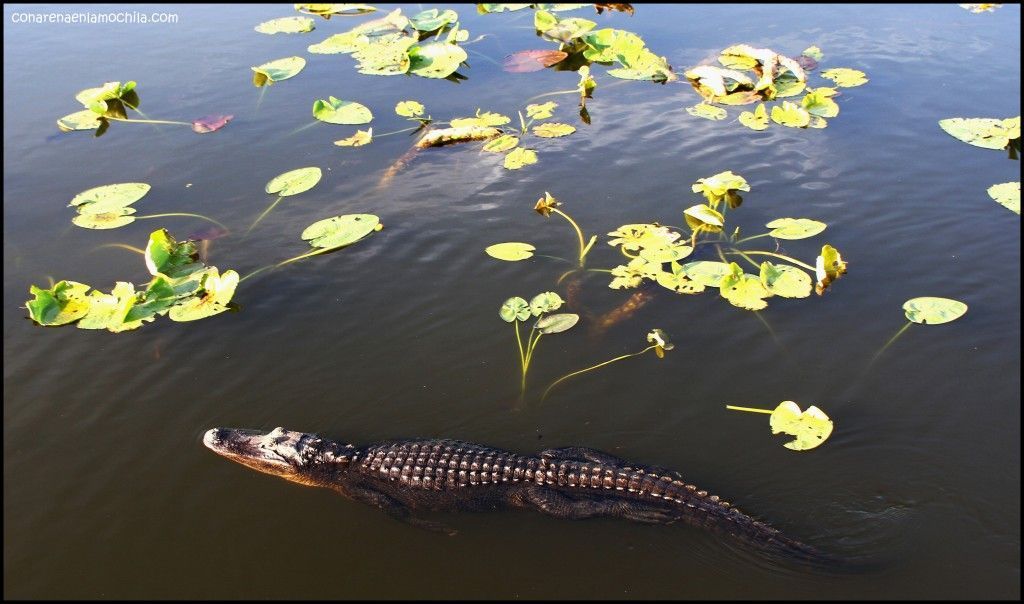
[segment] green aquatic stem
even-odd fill
[[[567,94],[579,94],[579,88],[573,88],[575,89],[567,90],[550,92],[537,95],[526,100],[528,104],[535,100],[546,97]]]
[[[568,221],[575,231],[577,235],[579,243],[579,266],[583,269],[585,262],[585,257],[596,241],[596,236],[592,236],[589,244],[584,242],[584,236],[579,226],[569,215],[555,207],[551,207],[550,211],[559,215]]]
[[[542,395],[541,402],[543,403],[550,393],[552,389],[560,383],[570,378],[599,368],[624,359],[641,355],[649,351],[657,348],[657,345],[652,345],[639,352],[622,355],[595,365],[564,375],[550,384]]]
[[[523,115],[521,111],[518,111],[518,114],[521,126],[521,134],[526,136],[527,130],[527,124]],[[533,121],[531,118],[531,123]]]
[[[375,134],[372,138],[380,138],[396,134],[413,131],[417,131],[423,128],[426,125],[422,123],[418,126],[412,127],[399,130],[382,134]]]
[[[145,255],[145,250],[137,247],[126,244],[120,243],[110,243],[106,244],[102,244],[92,249],[95,251],[106,248],[116,248],[125,249],[136,253],[141,255]]]
[[[108,116],[103,116],[103,119],[105,119],[122,122],[135,123],[162,124],[192,126],[192,124],[186,122],[162,120],[121,118]]]
[[[759,271],[761,267],[760,268],[760,264],[759,264],[752,259],[743,251],[734,248],[734,252],[731,252],[739,255],[756,269]]]
[[[255,112],[258,113],[262,104],[267,88],[267,86],[262,86],[259,93],[255,109]]]
[[[174,213],[164,213],[139,216],[133,217],[136,219],[146,219],[168,217],[192,217],[202,219],[217,225],[226,231],[230,230],[223,224],[212,218],[203,215],[191,213],[180,213],[176,212]]]
[[[774,411],[764,409],[736,406],[730,405],[726,405],[726,409],[731,410],[749,412],[767,414],[771,415]]]
[[[256,270],[241,278],[238,283],[240,283],[253,276],[264,271],[281,267],[290,263],[317,255],[333,251],[336,249],[334,248],[325,248],[311,251],[285,260],[274,264],[267,265]]]
[[[813,272],[817,270],[812,266],[786,255],[764,251],[747,251],[742,253],[752,255],[761,255],[775,257],[792,263]],[[741,253],[737,251],[732,253]]]
[[[733,245],[738,245],[745,242],[760,238],[772,236],[770,232],[766,232],[758,235],[751,236],[735,241]]]
[[[776,334],[774,330],[760,312],[755,310],[753,313],[755,315],[768,331],[776,345],[781,345]]]
[[[869,368],[884,352],[884,351],[892,345],[913,323],[909,321],[899,329],[883,346],[872,358],[871,362],[869,364]]]
[[[260,214],[248,229],[245,234],[248,235],[267,214],[274,209],[279,202],[285,197],[283,196],[278,196],[276,200],[270,204],[264,212]]]

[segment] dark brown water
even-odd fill
[[[499,62],[511,51],[554,46],[534,37],[530,11],[480,16],[469,5],[459,8],[474,43],[463,82],[358,75],[349,56],[308,55],[304,48],[360,21],[320,21],[312,34],[265,36],[251,30],[260,21],[294,13],[282,7],[162,7],[181,16],[177,25],[29,25],[10,22],[14,6],[4,9],[4,587],[9,598],[459,598],[721,598],[1020,597],[1020,222],[985,195],[988,185],[1019,179],[1019,162],[951,139],[936,126],[939,119],[1020,114],[1020,9],[1012,4],[980,16],[947,6],[655,6],[595,18],[601,25],[633,30],[680,70],[740,41],[795,54],[816,43],[830,66],[863,69],[872,81],[840,96],[841,113],[824,131],[770,127],[763,133],[685,113],[699,98],[687,84],[621,83],[599,68],[590,127],[579,123],[571,95],[559,96],[556,117],[580,127],[575,135],[537,145],[540,163],[512,173],[474,146],[423,152],[385,189],[376,182],[412,141],[396,134],[355,150],[331,146],[355,128],[311,123],[312,100],[332,95],[368,105],[378,134],[407,126],[391,109],[398,100],[417,99],[439,120],[486,109],[512,115],[537,95],[575,87],[574,72],[503,73]],[[515,512],[445,517],[460,533],[451,538],[417,530],[334,494],[259,475],[212,455],[200,443],[211,426],[270,428],[279,425],[353,442],[414,436],[460,438],[525,452],[577,444],[668,467],[800,539],[873,567],[867,571],[831,577],[763,560],[732,541],[689,527],[645,526],[611,520],[571,522]],[[805,260],[826,240],[849,260],[850,272],[823,298],[771,301],[761,320],[713,295],[680,297],[663,290],[632,316],[592,339],[583,325],[539,345],[526,407],[517,409],[518,373],[514,334],[496,314],[503,299],[553,289],[564,265],[543,258],[505,264],[484,256],[483,247],[499,241],[531,241],[545,254],[572,256],[575,242],[566,224],[540,218],[531,206],[548,189],[590,233],[602,234],[589,265],[608,268],[619,261],[603,234],[632,221],[680,224],[683,209],[697,202],[689,183],[725,169],[744,175],[754,189],[729,220],[751,235],[773,217],[806,215],[829,223],[825,236],[785,245]],[[211,243],[210,264],[242,273],[305,251],[300,230],[326,215],[378,213],[387,228],[358,245],[245,281],[235,294],[242,311],[184,325],[164,320],[120,334],[34,326],[22,307],[29,285],[67,277],[109,290],[116,280],[147,280],[140,257],[105,243],[140,245],[161,225],[181,238],[207,225],[191,219],[144,220],[115,231],[74,228],[67,201],[89,187],[130,180],[153,184],[140,213],[195,212],[216,217],[234,232]],[[151,117],[188,120],[215,112],[237,116],[227,129],[200,137],[183,128],[117,124],[99,140],[83,133],[59,135],[53,121],[77,108],[74,93],[106,81],[137,79],[144,110]],[[726,412],[725,403],[772,407],[786,398],[826,409],[837,425],[830,442],[809,453],[791,452],[770,436],[766,417]],[[868,370],[870,357],[904,324],[902,302],[924,295],[957,298],[971,306],[964,318],[944,326],[913,326]],[[652,327],[667,329],[678,345],[663,361],[645,355],[568,382],[540,406],[542,386],[564,372],[642,348]],[[270,200],[262,188],[273,175],[310,164],[325,169],[318,187],[282,202],[246,239],[240,235]],[[309,59],[305,72],[258,95],[248,67],[292,54]],[[598,314],[628,299],[594,272],[579,295]]]

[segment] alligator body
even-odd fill
[[[576,447],[549,449],[534,455],[524,455],[455,440],[411,440],[379,443],[362,447],[344,445],[312,434],[276,429],[270,432],[216,428],[205,433],[204,444],[218,454],[256,470],[310,486],[330,488],[354,500],[379,507],[392,516],[418,526],[435,530],[448,529],[416,516],[418,511],[488,511],[506,508],[526,508],[564,519],[581,519],[602,516],[615,517],[648,523],[670,523],[682,521],[736,536],[766,552],[811,563],[827,561],[817,550],[785,536],[719,498],[688,483],[677,473],[654,467],[636,465],[597,450]]]

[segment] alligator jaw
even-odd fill
[[[304,452],[304,443],[309,435],[277,428],[270,432],[251,430],[223,428],[215,428],[206,432],[203,439],[204,445],[219,455],[260,472],[277,476],[296,482],[306,484],[307,480],[303,474]]]

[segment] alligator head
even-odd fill
[[[205,446],[222,456],[255,470],[309,486],[326,486],[332,483],[335,473],[345,468],[351,459],[354,448],[350,445],[342,446],[313,434],[291,431],[279,427],[269,432],[241,429],[215,428],[206,432],[203,439]]]

